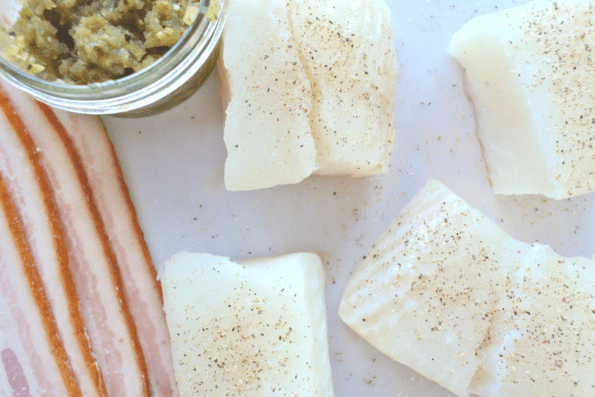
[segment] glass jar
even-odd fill
[[[38,100],[54,107],[78,113],[95,114],[108,114],[124,117],[142,117],[160,113],[181,103],[194,93],[206,79],[215,66],[219,50],[222,32],[225,21],[228,0],[200,0],[199,15],[179,41],[161,58],[146,68],[121,79],[85,85],[73,85],[53,83],[36,77],[16,67],[0,56],[0,74],[12,84],[30,94]],[[219,4],[219,13],[217,19],[211,22],[205,15],[214,1]],[[13,8],[3,7],[8,12],[0,17],[4,24],[16,15]],[[20,0],[0,0],[0,5],[7,2]]]

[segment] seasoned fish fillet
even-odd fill
[[[346,286],[338,314],[351,328],[379,350],[460,396],[473,392],[480,396],[589,396],[593,394],[595,379],[595,262],[582,258],[563,258],[547,246],[520,242],[510,237],[495,224],[439,183],[431,180],[402,211],[366,255]]]
[[[225,182],[228,190],[247,190],[299,182],[313,173],[360,176],[387,172],[394,145],[395,127],[393,122],[397,73],[392,21],[388,8],[382,0],[322,1],[288,0],[234,0],[230,4],[223,40],[223,50],[219,65],[226,113],[224,137],[228,153],[225,169]]]
[[[312,86],[313,104],[309,116],[316,145],[318,169],[315,173],[324,174],[363,176],[387,172],[394,145],[395,132],[394,115],[397,68],[393,38],[392,16],[385,2],[380,0],[316,0],[290,0],[288,7],[294,39],[299,49],[300,57]]]
[[[230,4],[225,28],[223,46],[219,70],[222,77],[224,89],[229,92],[223,96],[231,100],[227,103],[224,138],[228,153],[225,165],[225,185],[228,190],[247,190],[265,188],[281,184],[297,183],[309,176],[316,168],[316,151],[308,116],[312,103],[311,87],[299,57],[296,45],[291,32],[285,2],[280,0],[232,0]]]
[[[470,386],[470,391],[482,396],[496,397],[504,396],[592,396],[595,391],[595,262],[583,258],[565,258],[557,254],[548,246],[536,244],[530,245],[512,240],[502,251],[498,258],[505,263],[506,275],[497,280],[506,288],[491,316],[494,325],[489,329],[489,336],[478,352],[480,368]]]
[[[466,88],[474,106],[478,134],[482,144],[491,182],[495,192],[499,194],[542,194],[557,200],[590,192],[595,189],[595,150],[593,146],[595,133],[595,62],[592,50],[595,40],[595,0],[559,1],[555,2],[539,0],[522,6],[473,19],[456,33],[450,43],[449,51],[465,69]]]
[[[171,336],[175,371],[181,395],[186,396],[333,396],[327,337],[326,311],[324,299],[324,271],[319,257],[314,254],[293,254],[280,257],[259,259],[243,263],[234,263],[227,258],[210,255],[179,252],[163,265],[159,272],[163,290],[165,311]]]

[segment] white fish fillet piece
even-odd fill
[[[9,97],[17,113],[24,123],[40,154],[40,160],[48,176],[65,233],[72,271],[78,291],[83,316],[91,343],[102,371],[109,395],[141,397],[149,395],[150,389],[146,366],[133,319],[128,309],[118,268],[99,214],[79,156],[59,121],[49,107],[39,103],[12,87],[4,86],[5,92]]]
[[[390,12],[382,0],[344,2],[336,0],[313,1],[247,0],[234,0],[230,4],[223,40],[223,51],[219,65],[226,116],[224,137],[228,153],[225,169],[225,182],[228,190],[247,190],[299,182],[313,173],[361,176],[387,172],[394,144],[395,127],[393,123],[397,70]]]
[[[595,150],[593,146],[595,133],[595,61],[592,50],[595,39],[595,28],[592,21],[595,17],[595,0],[551,1],[538,0],[518,7],[475,18],[460,29],[453,37],[448,51],[458,60],[465,70],[466,89],[474,107],[478,134],[481,141],[493,189],[498,194],[542,194],[556,200],[595,191]]]
[[[222,61],[219,68],[225,90],[229,90],[226,114],[224,138],[228,153],[225,165],[225,186],[230,191],[256,189],[299,182],[310,175],[316,168],[316,151],[309,124],[308,113],[312,106],[311,89],[291,34],[285,2],[281,0],[234,0],[230,2],[223,36]]]
[[[188,396],[289,396],[333,396],[332,379],[329,360],[324,292],[325,275],[318,255],[301,253],[272,258],[259,259],[243,263],[235,263],[224,257],[180,252],[163,265],[159,272],[163,290],[168,325],[171,333],[175,368],[181,395]]]
[[[11,395],[23,395],[56,397],[73,396],[82,396],[69,364],[66,352],[58,334],[58,330],[24,234],[23,229],[2,177],[0,175],[0,319],[2,335],[0,339],[0,358],[6,375],[2,377],[2,387],[4,392]]]
[[[45,172],[39,160],[37,149],[27,132],[22,121],[14,111],[9,99],[4,94],[3,89],[4,83],[0,83],[0,174],[2,174],[24,230],[28,245],[39,273],[58,328],[59,333],[70,363],[83,396],[106,396],[107,392],[101,373],[92,351],[80,310],[79,298],[69,264],[64,235],[55,205],[51,188]]]
[[[482,364],[469,390],[478,395],[491,397],[510,396],[593,396],[595,391],[595,262],[584,258],[565,258],[557,254],[548,246],[536,244],[531,246],[511,239],[500,256],[500,261],[506,263],[506,276],[500,279],[500,284],[506,286],[506,295],[502,296],[492,316],[494,325],[490,328],[489,339],[478,353]]]
[[[436,182],[430,182],[402,211],[370,250],[347,284],[340,304],[339,315],[346,323],[371,344],[390,357],[408,366],[458,395],[464,394],[478,366],[475,352],[481,344],[491,323],[484,315],[492,311],[501,291],[490,283],[494,272],[470,268],[470,255],[480,258],[494,256],[489,247],[478,242],[474,232],[482,229],[495,241],[504,241],[507,237],[505,233],[463,202],[450,195]]]
[[[58,110],[53,110],[79,154],[105,228],[121,274],[129,310],[135,322],[138,336],[143,351],[151,385],[152,395],[156,397],[177,396],[178,392],[174,373],[169,332],[166,323],[161,288],[156,278],[156,272],[125,183],[113,148],[99,117],[81,115]]]
[[[392,17],[386,3],[381,0],[288,0],[288,8],[294,39],[299,49],[300,57],[312,86],[313,106],[309,114],[317,151],[318,174],[362,176],[387,172],[394,145],[395,133],[394,117],[397,79],[397,66],[394,42]]]
[[[379,350],[460,396],[474,392],[481,396],[591,395],[595,381],[595,262],[581,258],[563,258],[548,247],[537,244],[530,245],[513,239],[492,222],[438,182],[430,180],[396,218],[367,254],[347,284],[340,305],[339,316],[355,331]]]

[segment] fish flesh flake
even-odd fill
[[[229,101],[226,105],[224,139],[228,154],[225,164],[225,184],[227,189],[233,191],[265,188],[281,184],[297,183],[309,176],[316,168],[316,151],[307,114],[312,106],[311,87],[299,57],[290,28],[285,1],[275,0],[235,0],[230,2],[226,24],[223,34],[223,44],[219,69]]]
[[[492,221],[470,206],[439,182],[430,180],[394,220],[365,256],[345,288],[339,310],[340,318],[357,333],[383,353],[432,380],[459,396],[467,396],[472,392],[480,396],[593,396],[595,382],[595,262],[584,258],[565,258],[555,253],[548,245],[529,244],[513,239]]]
[[[465,88],[473,104],[478,132],[493,189],[496,194],[542,194],[553,199],[562,199],[595,191],[595,58],[592,51],[595,40],[595,0],[559,1],[539,0],[521,6],[472,19],[453,36],[448,50],[465,69]]]
[[[180,252],[168,260],[158,272],[163,288],[166,315],[171,334],[175,368],[181,395],[188,396],[243,396],[247,397],[268,396],[274,397],[291,396],[334,396],[328,350],[326,312],[324,297],[325,277],[320,257],[315,254],[302,253],[235,263],[224,257]]]
[[[363,176],[387,172],[395,143],[395,129],[394,118],[397,77],[397,67],[393,34],[393,22],[387,4],[380,0],[328,0],[324,1],[290,0],[288,4],[289,17],[295,42],[312,88],[313,103],[309,115],[317,152],[317,174]]]
[[[387,6],[382,0],[357,0],[348,2],[336,0],[313,1],[293,0],[234,0],[230,2],[218,70],[221,77],[222,95],[226,112],[224,138],[228,153],[225,168],[225,182],[227,190],[249,190],[299,182],[312,174],[363,176],[387,172],[394,145],[395,134],[394,113],[397,68],[391,15]]]

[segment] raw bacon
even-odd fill
[[[4,91],[9,98],[18,116],[23,122],[39,153],[39,157],[50,183],[64,230],[71,268],[79,295],[83,316],[95,355],[102,370],[109,395],[138,397],[150,395],[149,379],[143,354],[137,335],[135,323],[129,311],[119,270],[94,199],[94,195],[81,164],[81,159],[61,124],[50,109],[11,87],[3,85]]]
[[[20,396],[82,396],[69,363],[65,350],[58,335],[58,330],[42,285],[41,279],[26,241],[22,226],[2,178],[0,177],[0,338],[0,350],[1,366],[5,371],[0,380],[0,391],[7,395]]]
[[[73,369],[75,379],[84,396],[178,396],[170,345],[170,339],[163,311],[163,300],[153,264],[117,161],[114,150],[98,117],[77,115],[54,110],[0,81],[0,175],[6,175],[9,195],[15,203],[17,214],[23,224],[24,233],[48,297],[49,305],[58,324],[58,335],[64,344],[69,363]],[[8,352],[0,359],[0,394],[8,389],[15,374],[28,372]],[[31,389],[25,384],[20,392],[27,396]]]
[[[52,110],[79,154],[91,188],[108,237],[116,257],[130,311],[136,324],[138,336],[145,356],[153,395],[162,397],[178,395],[174,372],[169,332],[166,324],[161,289],[157,281],[156,272],[140,227],[112,145],[99,118],[81,115],[58,110]],[[46,108],[45,113],[51,118],[50,110]]]
[[[47,176],[40,163],[37,149],[27,132],[20,118],[16,116],[9,100],[0,88],[0,173],[4,176],[7,189],[23,227],[25,236],[42,281],[47,298],[58,327],[58,331],[78,384],[84,396],[105,396],[107,392],[101,373],[94,356],[86,333],[83,319],[80,310],[78,295],[70,268],[62,229]]]

